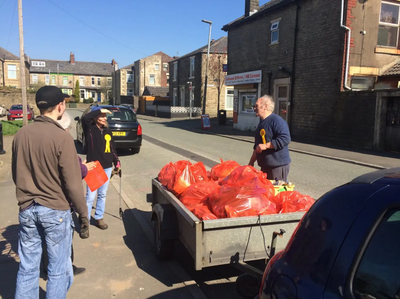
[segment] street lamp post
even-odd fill
[[[209,61],[210,43],[211,37],[212,21],[204,20],[203,18],[202,22],[209,24],[209,35],[208,39],[207,58],[206,68],[205,79],[205,83],[204,92],[203,105],[202,114],[205,114],[206,102],[207,87],[208,75]]]

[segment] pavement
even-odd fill
[[[124,217],[120,219],[118,214],[119,188],[118,178],[113,178],[108,192],[107,211],[113,211],[105,215],[105,221],[111,225],[107,231],[102,231],[91,225],[90,238],[86,240],[82,240],[75,236],[74,240],[75,256],[75,265],[87,267],[87,271],[80,276],[76,278],[67,296],[73,298],[86,298],[90,296],[98,298],[205,298],[196,284],[173,261],[165,262],[155,262],[154,255],[149,255],[149,251],[153,251],[152,234],[149,228],[143,229],[143,220],[122,189]],[[1,194],[0,207],[0,298],[14,298],[15,279],[18,268],[17,242],[18,236],[18,208],[15,197],[15,187],[12,181],[11,170],[11,149],[13,136],[3,136],[3,148],[6,153],[0,155],[0,190]],[[400,153],[395,153],[360,151],[329,147],[292,141],[289,147],[291,151],[371,167],[371,170],[400,166]],[[139,121],[144,120],[156,122],[162,125],[205,134],[214,134],[226,138],[230,138],[252,143],[254,133],[233,130],[231,120],[225,125],[218,125],[216,119],[211,119],[211,129],[202,130],[200,118],[186,119],[167,119],[142,115],[138,115]],[[45,278],[41,278],[40,283],[40,298],[45,298]],[[167,290],[160,294],[154,295],[154,290]]]

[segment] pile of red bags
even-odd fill
[[[275,197],[275,189],[271,182],[267,179],[266,174],[258,170],[251,166],[240,166],[237,162],[230,160],[224,162],[221,158],[221,163],[216,165],[208,173],[202,161],[192,165],[189,161],[183,160],[165,165],[159,173],[158,178],[162,185],[175,194],[187,208],[201,220],[208,220],[222,218],[230,218],[248,216],[253,216],[302,211],[307,211],[315,201],[311,197],[303,195],[296,191],[288,191],[280,192]]]

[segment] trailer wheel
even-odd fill
[[[258,294],[260,286],[260,280],[256,275],[249,273],[246,273],[239,275],[236,281],[236,290],[239,295],[245,298],[254,298]]]
[[[156,254],[157,255],[159,259],[164,260],[170,259],[173,257],[174,245],[175,240],[171,239],[162,239],[161,236],[161,224],[158,217],[156,217],[155,222],[154,238],[154,242]]]

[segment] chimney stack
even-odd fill
[[[259,7],[259,0],[245,0],[245,17],[251,16],[254,13],[258,11]]]
[[[70,54],[70,62],[69,60],[70,64],[75,64],[75,57],[73,53],[71,51]]]
[[[113,67],[114,66],[116,65],[116,62],[113,58],[111,63]]]

